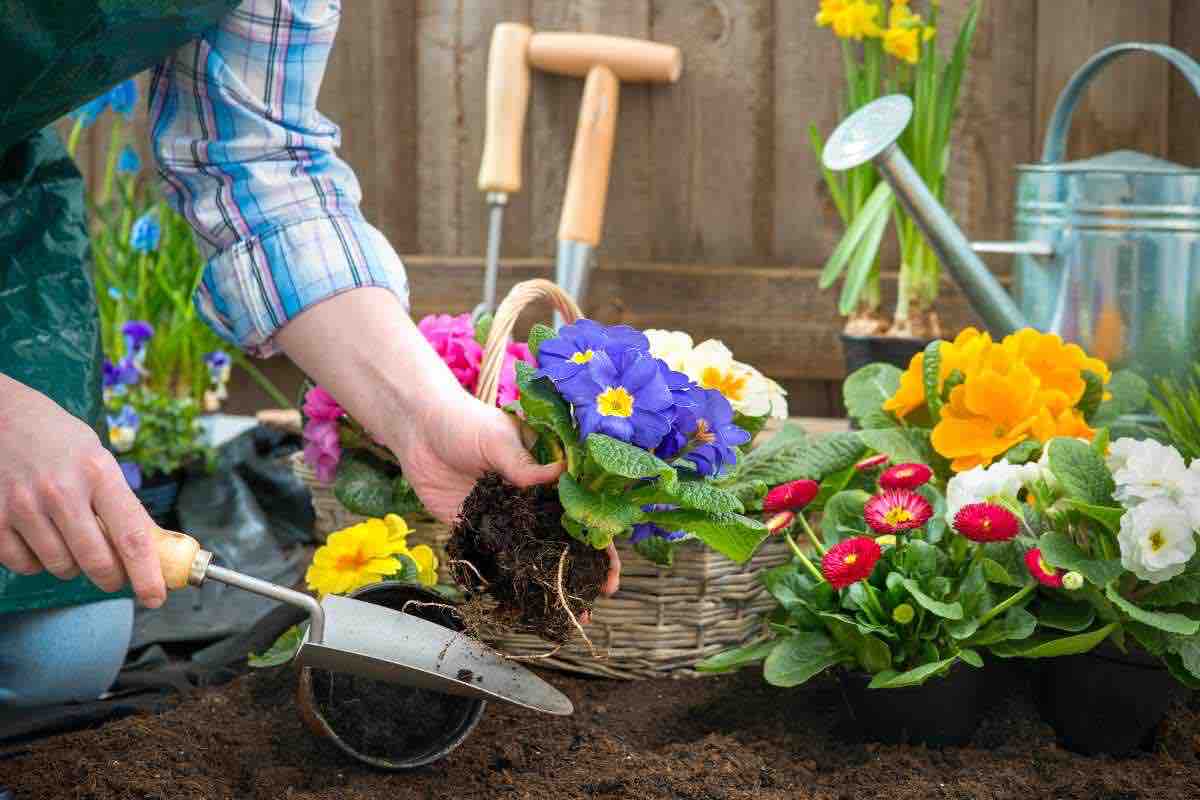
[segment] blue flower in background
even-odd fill
[[[154,334],[153,326],[143,320],[131,320],[122,325],[122,334],[125,340],[127,353],[131,354],[142,350],[145,344]]]
[[[122,150],[119,156],[116,167],[117,172],[123,174],[128,174],[137,173],[141,167],[141,163],[140,158],[132,146],[126,145]]]
[[[134,249],[140,252],[152,252],[158,249],[161,236],[161,228],[155,210],[150,210],[136,220],[131,228],[129,242]]]
[[[131,406],[125,405],[115,417],[111,415],[107,416],[110,444],[117,453],[125,453],[133,448],[140,423],[140,418],[136,411]]]
[[[736,464],[737,455],[734,448],[749,441],[750,434],[733,423],[734,412],[727,399],[718,391],[696,387],[692,392],[697,402],[694,407],[678,407],[672,430],[684,433],[693,448],[684,454],[684,459],[691,461],[700,475],[713,476],[720,474],[725,466]]]
[[[668,432],[675,415],[674,400],[660,369],[658,360],[634,349],[628,349],[613,358],[605,350],[595,351],[586,363],[586,369],[558,386],[560,393],[572,404],[580,429],[580,441],[596,431],[649,450],[655,449]]]
[[[685,530],[668,531],[653,523],[648,522],[635,524],[629,541],[634,544],[655,535],[669,542],[678,541],[688,534]],[[676,510],[677,506],[665,504],[648,504],[641,509],[647,513],[652,513]]]
[[[141,374],[134,362],[127,358],[115,364],[111,360],[105,359],[102,369],[103,391],[105,401],[125,394],[128,386],[136,385],[141,378]]]
[[[231,368],[231,360],[229,355],[224,351],[218,350],[205,354],[204,361],[208,367],[210,376],[211,384],[219,386],[225,384],[229,380]]]
[[[107,291],[109,297],[114,300],[120,300],[123,296],[120,290],[114,286],[110,286]]]
[[[136,491],[141,488],[143,481],[143,477],[141,469],[137,463],[129,461],[118,462],[126,481],[132,490]]]
[[[122,115],[128,119],[132,113],[137,101],[137,88],[135,80],[131,78],[121,83],[72,112],[70,116],[74,119],[81,120],[85,128],[91,126],[110,106],[114,112]]]
[[[645,335],[628,326],[615,326],[605,327],[587,319],[582,319],[572,324],[561,327],[556,337],[545,341],[539,346],[537,377],[549,377],[557,384],[572,379],[581,372],[597,353],[605,352],[615,361],[627,350],[633,350],[643,353],[649,353],[649,342]]]

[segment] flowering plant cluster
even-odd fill
[[[394,581],[432,587],[437,584],[438,560],[432,549],[425,544],[409,546],[408,537],[412,531],[402,517],[389,514],[381,519],[373,518],[331,534],[323,545],[316,550],[305,576],[307,587],[319,597],[329,594],[345,595],[370,584],[384,581]],[[307,622],[288,629],[265,653],[250,655],[248,662],[251,667],[263,668],[281,665],[291,660],[303,640]]]
[[[829,27],[840,41],[846,73],[845,113],[850,114],[884,94],[903,93],[913,99],[913,121],[898,143],[939,201],[944,194],[952,130],[958,110],[960,92],[979,13],[979,3],[971,3],[948,58],[938,51],[940,2],[931,0],[926,17],[914,10],[908,0],[858,0],[821,0],[815,23]],[[839,312],[850,317],[846,332],[858,335],[915,335],[924,338],[939,335],[937,319],[931,309],[937,298],[941,265],[919,230],[869,163],[840,174],[825,173],[826,186],[847,231],[822,270],[820,284],[823,289],[842,279]],[[891,324],[879,314],[880,297],[878,251],[889,223],[893,218],[901,254],[900,291]],[[810,136],[819,163],[824,140],[813,125]]]
[[[627,326],[603,326],[585,319],[555,331],[541,324],[532,329],[528,343],[537,368],[521,362],[515,366],[519,397],[515,410],[538,435],[535,453],[542,462],[563,461],[566,468],[558,483],[564,527],[571,535],[601,550],[616,537],[627,536],[639,553],[658,563],[670,564],[675,546],[697,538],[735,561],[746,561],[766,534],[765,525],[744,515],[745,507],[738,495],[719,484],[736,466],[753,437],[772,414],[787,415],[782,390],[751,367],[735,361],[725,347],[715,340],[695,347],[685,333],[661,331],[641,332]]]
[[[351,511],[370,517],[384,517],[389,514],[403,515],[423,511],[423,507],[403,475],[393,454],[344,410],[326,389],[311,385],[305,392],[302,406],[305,461],[323,483],[332,483],[337,499]],[[473,323],[470,314],[454,315],[428,315],[419,321],[418,329],[450,369],[465,390],[475,393],[485,344],[492,320],[488,315]],[[497,405],[507,407],[516,401],[518,394],[515,369],[518,361],[531,365],[533,359],[526,344],[509,343],[499,383]]]
[[[952,341],[937,340],[915,356],[904,373],[888,364],[870,364],[848,377],[843,390],[849,414],[864,429],[858,433],[864,444],[897,460],[916,460],[930,464],[941,478],[1001,459],[1023,462],[1054,437],[1094,438],[1097,428],[1116,424],[1121,415],[1139,410],[1146,403],[1147,383],[1133,372],[1112,373],[1103,361],[1090,356],[1077,345],[1064,343],[1059,336],[1026,328],[995,342],[990,335],[968,327]]]

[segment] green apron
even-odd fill
[[[216,23],[238,0],[17,0],[4,3],[5,17],[0,20],[0,47],[9,70],[0,88],[0,372],[44,393],[105,436],[101,395],[101,346],[88,243],[82,178],[53,129],[44,127],[111,87],[168,57],[176,49]],[[47,574],[20,577],[0,567],[0,613],[76,605],[111,597],[83,577],[63,582]]]

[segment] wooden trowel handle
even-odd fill
[[[486,113],[484,146],[477,187],[483,192],[515,193],[521,189],[521,166],[522,144],[530,87],[530,72],[526,57],[527,47],[532,31],[529,26],[518,23],[500,23],[494,28],[489,51],[486,91]]]
[[[578,241],[595,247],[599,242],[605,208],[619,99],[619,82],[613,71],[605,66],[599,65],[591,68],[587,75],[581,104],[558,234],[559,240]]]
[[[633,38],[574,32],[537,32],[528,40],[528,62],[541,71],[579,77],[585,76],[593,66],[602,64],[609,67],[622,82],[677,82],[682,72],[682,53],[676,46]]]
[[[185,534],[156,528],[153,534],[156,540],[156,547],[166,587],[171,591],[189,586],[189,577],[192,567],[201,551],[200,544],[193,538]]]

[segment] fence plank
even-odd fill
[[[1170,93],[1169,97],[1170,121],[1168,134],[1169,158],[1175,162],[1193,167],[1200,165],[1200,136],[1197,132],[1197,122],[1200,118],[1200,101],[1195,90],[1178,70],[1171,68],[1170,73]],[[1171,44],[1194,58],[1200,59],[1200,4],[1192,0],[1174,0],[1171,30]]]

